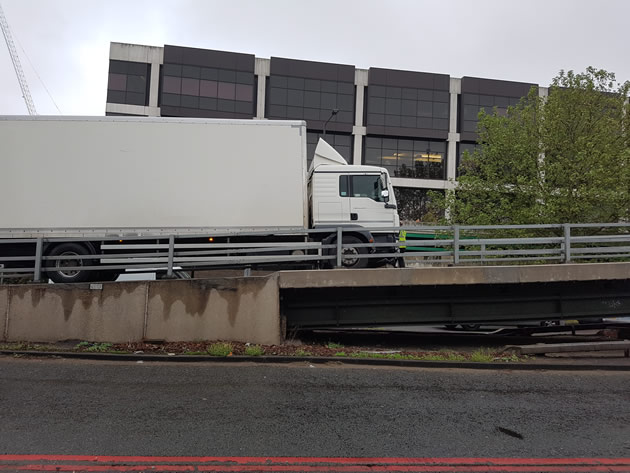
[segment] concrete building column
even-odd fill
[[[121,113],[133,115],[142,115],[158,117],[161,115],[159,105],[159,95],[160,67],[163,63],[164,49],[163,47],[146,46],[112,42],[110,45],[110,60],[115,60],[146,63],[150,65],[149,89],[149,102],[148,106],[144,106],[124,104],[106,104],[106,112],[115,113]]]
[[[260,58],[255,58],[255,74],[257,77],[257,99],[255,119],[265,119],[266,78],[270,76],[270,59]]]
[[[362,160],[362,154],[363,138],[366,134],[366,128],[363,124],[365,88],[368,84],[368,70],[362,69],[355,69],[355,121],[354,119],[355,125],[352,132],[354,140],[353,153],[353,164],[360,165]]]
[[[446,178],[449,183],[446,187],[453,188],[456,177],[457,157],[457,144],[460,140],[460,136],[457,132],[457,127],[458,111],[457,109],[458,97],[461,92],[461,79],[457,78],[450,78],[450,91],[449,128],[447,143],[447,161]]]
[[[163,48],[157,48],[160,50],[153,53],[151,59],[151,73],[150,78],[149,101],[149,107],[151,112],[156,112],[155,115],[149,115],[152,116],[160,116],[159,107],[158,109],[159,99],[160,69],[163,62],[163,54],[164,52]]]

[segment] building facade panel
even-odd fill
[[[163,116],[183,116],[221,118],[253,118],[256,113],[256,80],[254,72],[255,59],[253,55],[166,45],[164,49],[164,63],[162,67],[160,104]]]
[[[367,136],[364,143],[363,163],[386,167],[393,177],[420,179],[446,179],[447,143],[450,115],[450,75],[372,68],[368,72],[368,85],[366,89],[365,110]]]
[[[367,134],[372,135],[384,135],[423,137],[446,140],[449,130],[449,89],[450,79],[448,75],[374,68],[370,68],[366,96],[366,116]]]
[[[516,105],[522,97],[526,96],[532,87],[537,87],[536,84],[469,77],[463,77],[461,81],[461,90],[458,129],[461,135],[461,141],[475,142],[477,138],[477,125],[479,110],[484,109],[488,114],[496,107],[499,114],[506,113],[508,107]]]
[[[275,119],[306,119],[308,129],[321,131],[329,119],[326,129],[331,132],[351,133],[354,124],[355,106],[354,66],[287,59],[272,57],[270,61],[270,74],[267,91],[266,104],[266,118]],[[339,110],[333,117],[332,110]]]
[[[144,106],[149,106],[149,89],[150,83],[151,65],[147,63],[117,60],[109,60],[109,69],[107,95],[107,103],[113,103]]]

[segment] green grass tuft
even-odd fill
[[[490,349],[486,348],[481,348],[476,350],[471,354],[470,361],[474,362],[487,363],[494,361],[495,357],[494,353]]]
[[[228,342],[215,342],[207,347],[207,353],[211,356],[224,357],[231,356],[233,351],[233,345]]]
[[[250,345],[245,348],[245,355],[250,356],[260,356],[264,355],[265,351],[263,347],[256,345]]]

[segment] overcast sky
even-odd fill
[[[630,80],[630,34],[630,0],[430,0],[389,1],[355,0],[0,0],[9,23],[38,114],[103,115],[105,108],[109,47],[110,41],[158,46],[166,44],[248,53],[267,58],[272,56],[350,64],[362,68],[379,67],[450,74],[454,77],[471,76],[538,83],[546,87],[560,69],[582,71],[589,65],[615,72],[619,80]],[[27,114],[4,39],[0,37],[0,114]]]

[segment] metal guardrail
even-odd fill
[[[312,230],[282,230],[283,241],[268,242],[269,232],[194,234],[189,228],[183,236],[161,229],[152,236],[149,231],[141,235],[125,236],[123,240],[113,232],[108,237],[47,237],[44,230],[36,238],[0,238],[0,284],[10,278],[27,276],[38,282],[50,267],[63,266],[64,271],[144,270],[164,273],[171,278],[177,270],[187,270],[279,264],[326,265],[332,267],[363,266],[377,260],[404,261],[414,264],[434,264],[469,265],[553,263],[620,261],[630,261],[630,223],[608,224],[514,225],[472,226],[409,226],[386,228],[331,227]],[[47,254],[46,249],[55,244],[96,241],[102,254]],[[398,234],[402,229],[408,237],[402,241],[379,243],[344,241],[344,237],[365,230],[375,233]],[[318,236],[337,235],[328,245],[318,241]],[[5,251],[19,244],[20,254]],[[38,229],[28,229],[30,235],[38,235]],[[235,241],[247,237],[247,242]],[[217,243],[209,239],[226,240]]]

